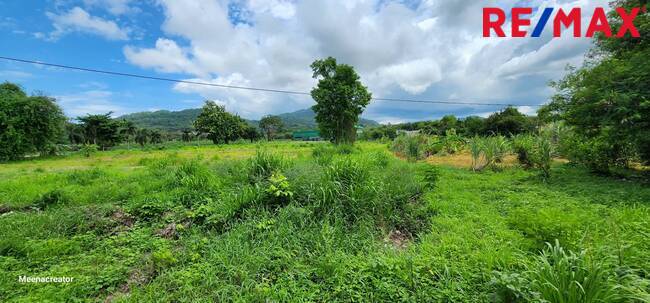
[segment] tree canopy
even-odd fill
[[[582,67],[570,69],[566,77],[552,84],[558,90],[550,104],[540,110],[540,116],[548,120],[563,120],[576,134],[576,147],[583,151],[582,159],[590,159],[599,158],[598,163],[599,169],[607,169],[608,166],[627,163],[636,159],[650,163],[650,15],[646,13],[638,16],[634,22],[642,37],[634,38],[628,34],[620,39],[610,39],[599,35],[588,59]],[[627,9],[638,6],[638,0],[620,0],[612,3],[612,7],[623,7]],[[608,20],[615,32],[621,27],[621,19],[612,13]]]
[[[0,87],[0,161],[14,160],[19,159],[28,153],[37,152],[41,154],[50,152],[62,135],[66,119],[60,107],[56,104],[55,99],[45,96],[28,96],[18,85],[10,83],[2,83]]]
[[[344,64],[338,64],[335,58],[329,57],[323,60],[316,60],[311,66],[314,78],[319,80],[317,86],[311,92],[311,96],[317,102],[313,107],[321,134],[325,138],[332,140],[335,144],[346,143],[353,143],[356,138],[356,125],[362,112],[372,99],[372,95],[360,81],[360,78],[352,66]]]
[[[282,131],[284,124],[280,116],[269,115],[262,118],[259,123],[259,126],[265,133],[267,140],[271,141],[277,133]]]
[[[207,134],[208,138],[213,141],[214,144],[226,143],[227,144],[231,141],[241,138],[244,130],[247,125],[243,119],[226,111],[225,107],[217,104],[213,101],[206,101],[202,109],[202,110],[194,124],[195,129],[199,132]]]

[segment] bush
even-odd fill
[[[530,154],[533,148],[534,144],[534,136],[527,134],[521,134],[516,136],[512,138],[514,151],[517,155],[517,160],[523,167],[528,169],[533,167],[533,163],[531,159],[531,155]]]
[[[80,150],[82,154],[86,157],[91,157],[89,156],[93,155],[98,152],[98,146],[94,144],[84,144],[81,148]]]

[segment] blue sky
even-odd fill
[[[518,1],[458,1],[446,0],[401,1],[381,0],[300,1],[286,0],[197,0],[193,1],[153,0],[96,0],[0,1],[0,55],[62,64],[163,77],[233,85],[307,91],[314,85],[308,65],[315,59],[330,56],[356,67],[365,83],[376,97],[504,103],[519,105],[544,103],[552,93],[546,82],[561,77],[567,64],[578,65],[592,42],[588,39],[552,39],[548,30],[538,39],[488,39],[481,37],[481,8],[489,4],[506,7],[522,4]],[[252,118],[307,108],[314,102],[308,98],[265,93],[255,93],[92,74],[0,60],[0,81],[18,82],[29,92],[41,92],[56,97],[69,117],[112,111],[118,115],[133,112],[163,109],[172,110],[199,107],[204,99],[213,99],[245,117]],[[398,122],[436,118],[449,113],[459,115],[485,115],[499,109],[491,106],[460,106],[373,102],[363,116],[383,122]],[[606,6],[606,1],[524,1],[531,6]],[[533,112],[535,108],[521,107],[522,111]]]

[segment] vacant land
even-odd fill
[[[323,143],[274,143],[262,145],[236,145],[221,147],[188,147],[151,151],[115,151],[29,161],[0,165],[0,301],[30,302],[43,301],[155,302],[224,301],[371,301],[466,302],[531,300],[540,290],[534,279],[549,270],[541,256],[548,243],[559,243],[570,260],[586,260],[586,270],[604,283],[619,285],[615,294],[645,300],[650,272],[650,187],[639,182],[596,176],[568,164],[554,163],[552,179],[544,181],[536,174],[511,165],[499,171],[471,172],[458,156],[413,164],[393,156],[383,144],[363,143],[354,148],[335,148]],[[75,281],[65,284],[41,284],[19,283],[18,277],[72,276]],[[572,259],[568,251],[585,253]]]

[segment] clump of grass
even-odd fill
[[[329,165],[332,161],[334,156],[334,152],[332,148],[326,145],[317,145],[312,151],[312,156],[317,164],[325,166],[325,165]]]
[[[427,150],[429,147],[429,140],[424,136],[419,135],[417,136],[411,136],[401,135],[396,138],[391,145],[391,150],[402,156],[406,157],[410,161],[417,161],[429,156]]]
[[[42,210],[56,205],[62,205],[68,203],[70,199],[67,194],[60,190],[52,190],[42,195],[36,199],[33,203],[34,206]]]
[[[494,170],[498,170],[505,157],[510,151],[510,145],[507,139],[502,136],[482,137],[475,137],[468,142],[472,159],[472,169],[475,171],[480,171],[486,168],[490,168]]]
[[[536,261],[527,268],[531,289],[539,294],[542,299],[548,302],[613,302],[617,296],[617,287],[608,279],[608,275],[602,264],[588,261],[584,252],[577,254],[565,251],[556,240],[555,245],[548,244],[548,247]]]
[[[556,241],[554,245],[547,243],[547,248],[530,263],[524,264],[524,271],[520,273],[498,273],[492,282],[498,286],[498,294],[504,302],[561,302],[572,303],[595,302],[632,302],[634,298],[620,288],[602,263],[588,259],[584,251],[578,254],[566,250]]]
[[[288,167],[288,161],[283,157],[272,153],[266,150],[261,149],[256,152],[255,156],[251,158],[248,162],[248,176],[251,183],[255,183],[260,182],[266,180],[273,175],[273,173],[281,171]]]

